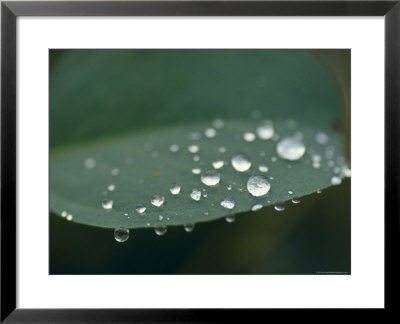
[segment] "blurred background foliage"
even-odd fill
[[[161,237],[155,235],[153,230],[144,229],[132,230],[129,240],[121,245],[115,241],[111,230],[87,226],[70,222],[50,213],[50,247],[49,274],[314,274],[318,272],[333,272],[350,273],[351,265],[350,198],[351,180],[346,178],[340,186],[334,186],[318,194],[303,197],[300,204],[287,203],[285,211],[277,212],[271,206],[255,212],[238,214],[234,223],[228,224],[222,219],[210,222],[198,224],[193,232],[187,233],[180,227],[170,227],[167,234]],[[350,161],[350,52],[346,50],[315,50],[311,53],[316,56],[329,72],[336,83],[341,104],[341,121],[340,130],[346,134],[347,156]],[[64,50],[51,51],[51,69],[55,68],[65,53]],[[50,143],[59,141],[61,139],[50,139]]]

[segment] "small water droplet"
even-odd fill
[[[291,203],[297,204],[301,202],[300,198],[298,197],[294,197],[291,201],[293,202]]]
[[[226,148],[224,147],[219,147],[218,150],[219,153],[225,153],[226,152]]]
[[[69,214],[66,216],[66,220],[68,221],[72,221],[73,217],[71,214]]]
[[[318,132],[315,136],[315,138],[316,142],[322,145],[326,145],[328,143],[329,139],[328,135],[322,132]]]
[[[231,161],[231,163],[233,167],[236,171],[243,172],[244,172],[250,169],[251,165],[251,163],[247,156],[243,154],[239,154],[239,155],[234,156]]]
[[[263,205],[258,203],[253,205],[252,205],[251,209],[252,211],[256,211],[262,209],[263,207]]]
[[[170,147],[170,151],[173,152],[178,152],[179,150],[179,146],[176,144],[172,144]]]
[[[200,159],[201,158],[197,155],[195,155],[194,157],[193,155],[193,160],[194,162],[198,162]]]
[[[136,210],[137,213],[142,214],[146,212],[146,207],[144,205],[140,204],[138,205],[137,205],[135,210]]]
[[[226,198],[220,202],[220,205],[224,208],[229,209],[233,209],[235,206],[235,201],[230,198]]]
[[[275,210],[278,211],[284,211],[285,209],[285,205],[282,201],[281,203],[277,203],[274,207]]]
[[[318,154],[313,154],[312,157],[312,161],[315,162],[320,162],[321,160],[321,156]]]
[[[333,171],[335,174],[339,174],[341,171],[342,170],[338,167],[335,167],[333,170]]]
[[[264,173],[268,171],[269,170],[268,166],[267,166],[263,164],[261,165],[259,165],[258,169],[260,172],[264,172]]]
[[[306,150],[306,148],[304,144],[300,141],[294,138],[289,137],[283,139],[277,144],[277,148],[276,149],[277,153],[280,158],[292,161],[299,160],[304,154]]]
[[[206,215],[206,216],[210,214],[206,211],[205,213],[204,211],[204,215]]]
[[[220,160],[212,162],[212,166],[216,169],[219,169],[223,167],[224,165],[224,161]]]
[[[175,184],[170,187],[170,191],[172,195],[178,195],[180,193],[181,189],[181,187],[179,185]]]
[[[252,118],[256,119],[258,120],[262,118],[262,114],[261,111],[257,110],[253,111],[251,114]]]
[[[279,140],[280,137],[278,133],[277,135],[276,132],[272,138],[273,141],[275,141]]]
[[[220,181],[220,175],[217,171],[213,170],[208,170],[201,175],[201,182],[206,185],[209,186],[213,186],[217,185]]]
[[[224,127],[224,123],[221,119],[217,119],[213,121],[213,125],[215,128],[220,129]]]
[[[192,132],[188,134],[188,138],[191,140],[200,140],[201,136],[202,135],[198,132]]]
[[[327,165],[329,166],[327,167],[333,168],[335,165],[334,161],[330,160],[331,161],[328,161]]]
[[[90,169],[94,168],[96,164],[96,160],[93,158],[89,158],[85,160],[84,164],[86,168]]]
[[[232,190],[232,185],[227,185],[227,190],[230,190],[228,191]]]
[[[251,176],[248,180],[247,185],[247,189],[250,194],[255,197],[258,197],[263,196],[269,192],[270,188],[270,184],[268,180],[265,176],[261,175],[257,175],[255,176]]]
[[[102,207],[107,210],[112,209],[113,207],[113,200],[105,199],[104,199],[102,203]]]
[[[193,189],[191,193],[190,192],[190,196],[193,200],[198,201],[201,199],[201,191],[200,191],[197,189]]]
[[[147,151],[151,151],[153,147],[152,143],[147,142],[147,143],[144,144],[144,149]]]
[[[157,235],[161,236],[165,234],[166,234],[167,230],[167,226],[166,225],[162,225],[162,226],[155,227],[155,229],[154,230]]]
[[[331,184],[334,185],[340,185],[342,181],[342,179],[341,178],[337,176],[333,176],[331,179]]]
[[[207,128],[209,129],[206,129],[204,133],[206,137],[211,138],[215,137],[216,135],[216,130],[212,128]]]
[[[194,145],[189,145],[188,147],[188,151],[191,153],[195,154],[195,153],[199,152],[200,148],[199,145],[193,144]]]
[[[317,194],[321,194],[322,192],[321,188],[320,190],[319,188],[317,191]]]
[[[351,172],[350,168],[346,165],[342,167],[342,174],[346,177],[351,177]]]
[[[161,221],[162,221],[164,217],[162,216],[164,215],[159,215],[158,217],[160,222]]]
[[[321,167],[320,162],[316,161],[313,161],[312,166],[313,168],[318,169]]]
[[[259,138],[263,140],[267,140],[272,138],[274,135],[274,128],[272,122],[268,121],[265,121],[263,125],[258,127],[256,131]]]
[[[252,142],[254,141],[256,136],[254,135],[256,134],[249,132],[245,132],[247,133],[244,133],[243,137],[246,142]]]
[[[230,215],[225,217],[226,222],[231,223],[233,223],[234,222],[236,218],[235,219],[235,215]]]
[[[115,168],[111,170],[111,174],[114,176],[118,175],[120,171],[119,170],[118,168]]]
[[[288,190],[288,194],[292,195],[294,192],[292,190]]]
[[[117,242],[124,242],[128,240],[129,236],[129,229],[125,228],[116,228],[114,231],[114,237]]]
[[[260,151],[259,154],[262,158],[263,157],[267,154],[263,151]]]
[[[272,162],[276,162],[277,160],[278,159],[274,156],[270,158],[272,159],[271,160]]]
[[[107,187],[108,191],[114,191],[116,187],[115,184],[111,184]]]
[[[164,201],[165,201],[165,197],[158,195],[154,195],[151,200],[151,204],[157,207],[161,207],[159,206],[163,205]]]
[[[199,168],[193,168],[192,171],[192,173],[196,175],[201,173],[201,169]]]
[[[184,226],[184,230],[187,232],[192,232],[194,229],[195,225],[192,223],[188,224],[185,224]]]
[[[67,211],[62,211],[61,214],[62,217],[66,217],[68,215]]]

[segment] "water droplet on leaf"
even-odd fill
[[[125,228],[116,228],[114,231],[114,237],[117,242],[124,242],[128,240],[129,236],[129,229]]]
[[[289,137],[281,140],[277,145],[277,150],[276,148],[277,153],[280,158],[292,161],[299,160],[304,154],[306,150],[306,148],[304,144],[300,141],[294,138]]]
[[[190,196],[193,200],[198,201],[201,199],[201,192],[199,190],[195,189],[193,189],[190,195]]]
[[[235,201],[230,198],[226,198],[220,202],[220,205],[224,208],[229,209],[233,209],[235,206]]]
[[[107,210],[112,209],[113,207],[113,200],[105,199],[104,199],[102,203],[102,207]]]
[[[151,200],[151,204],[157,207],[161,207],[159,206],[163,205],[164,201],[165,201],[165,197],[158,195],[154,195]]]
[[[263,196],[269,192],[270,188],[270,184],[268,180],[265,176],[261,175],[257,175],[255,176],[251,176],[248,180],[247,185],[247,189],[250,194],[255,197],[258,197]]]
[[[244,172],[250,169],[251,165],[251,163],[247,156],[243,154],[239,154],[239,155],[234,156],[231,161],[231,163],[233,167],[236,171],[243,172]]]
[[[217,185],[220,181],[220,175],[217,171],[213,170],[208,170],[201,175],[201,182],[206,185],[209,186],[213,186]]]

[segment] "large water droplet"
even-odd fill
[[[256,131],[259,138],[263,140],[267,140],[273,137],[274,133],[274,128],[272,122],[266,121],[265,121],[263,125],[259,127],[258,127]]]
[[[129,236],[129,229],[125,228],[116,228],[114,231],[114,237],[117,242],[124,242],[128,240]]]
[[[306,150],[306,148],[304,144],[300,141],[294,138],[290,137],[281,140],[277,145],[277,153],[280,158],[292,161],[299,160],[304,154]]]
[[[234,222],[236,218],[235,219],[235,215],[229,215],[225,217],[226,222],[231,223],[233,223]]]
[[[172,152],[176,152],[179,151],[179,146],[176,144],[172,144],[170,147],[170,151]]]
[[[89,158],[85,160],[85,164],[84,162],[86,168],[90,169],[94,168],[96,164],[96,160],[93,158]]]
[[[231,163],[233,167],[236,171],[243,172],[244,172],[250,169],[251,165],[251,163],[247,156],[243,154],[239,154],[239,155],[234,156],[231,161]]]
[[[176,195],[178,195],[180,193],[181,189],[181,187],[179,185],[175,184],[171,186],[170,189],[171,194]]]
[[[194,154],[195,153],[199,152],[200,148],[199,145],[193,144],[195,145],[190,145],[188,146],[188,150],[189,152]]]
[[[252,211],[256,211],[262,209],[263,207],[263,205],[258,203],[253,205],[252,205],[251,209]]]
[[[226,198],[220,202],[220,205],[225,208],[228,209],[233,209],[235,206],[235,201],[230,198]]]
[[[116,187],[115,184],[111,184],[107,187],[108,191],[114,191]]]
[[[267,166],[263,164],[259,166],[258,169],[260,172],[264,172],[264,173],[268,171],[269,170],[268,166]]]
[[[220,160],[212,162],[212,166],[216,169],[219,169],[223,167],[224,165],[224,161]]]
[[[201,182],[206,185],[209,186],[213,186],[217,185],[220,181],[220,174],[214,170],[208,170],[201,175]]]
[[[255,134],[250,132],[245,132],[247,133],[244,133],[243,137],[246,142],[251,142],[255,140]]]
[[[206,129],[204,133],[206,137],[211,138],[215,137],[216,136],[216,132],[215,129],[211,128],[207,128],[209,129]]]
[[[157,195],[154,195],[151,200],[151,204],[157,207],[161,207],[159,206],[163,205],[164,201],[165,201],[165,197]]]
[[[144,205],[140,204],[138,205],[137,205],[135,210],[140,214],[142,214],[146,212],[146,207]]]
[[[107,210],[112,209],[113,207],[113,200],[105,199],[104,199],[102,203],[102,207]]]
[[[184,226],[184,230],[187,232],[192,232],[194,229],[195,225],[191,223],[189,224],[185,224]]]
[[[284,211],[285,209],[285,205],[282,201],[281,203],[277,203],[274,207],[275,210],[278,211]]]
[[[201,199],[201,191],[197,190],[198,189],[193,189],[190,195],[190,196],[193,200],[198,201]]]
[[[248,181],[247,184],[247,189],[250,194],[255,197],[259,197],[264,195],[267,194],[270,189],[270,184],[266,177],[262,175],[258,175],[254,176],[251,176]]]
[[[159,226],[154,228],[156,229],[154,229],[156,234],[160,236],[164,235],[167,231],[167,227],[166,225],[163,225]]]

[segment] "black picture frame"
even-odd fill
[[[180,322],[252,322],[251,318],[265,318],[265,310],[230,310],[218,309],[212,310],[162,309],[16,309],[16,186],[16,43],[17,39],[16,20],[18,16],[384,16],[385,22],[385,255],[385,312],[396,309],[395,294],[398,283],[398,274],[395,266],[390,266],[398,256],[399,238],[399,178],[400,78],[400,1],[295,1],[122,1],[103,1],[79,2],[57,1],[53,2],[35,1],[23,2],[2,1],[1,6],[1,318],[1,322],[10,323],[83,323]],[[380,316],[383,310],[378,310]]]

